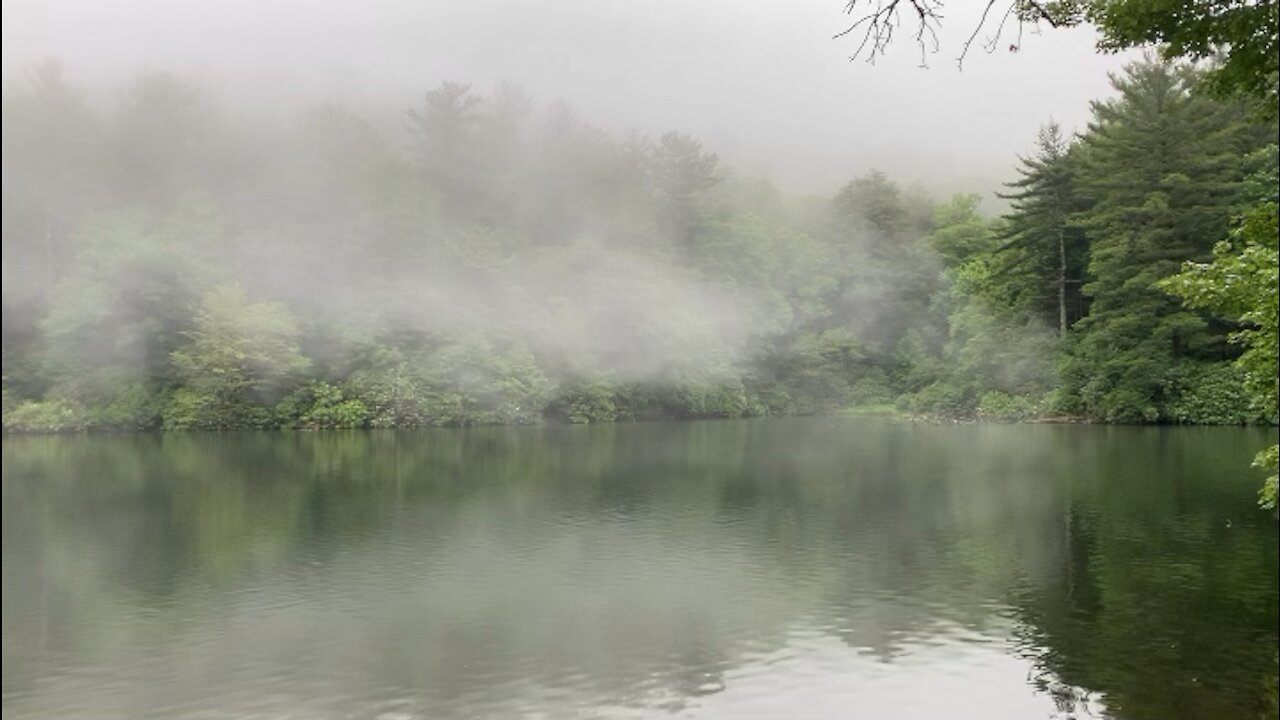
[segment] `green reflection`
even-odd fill
[[[304,707],[321,717],[386,709],[429,717],[511,715],[535,709],[609,715],[606,707],[696,712],[702,699],[753,684],[774,694],[804,687],[767,670],[769,658],[813,659],[831,638],[848,648],[846,661],[812,670],[873,683],[872,668],[963,665],[967,646],[1031,660],[1031,675],[1002,685],[1010,700],[1038,692],[1047,713],[1089,702],[1120,718],[1275,717],[1278,533],[1274,518],[1255,509],[1253,483],[1235,465],[1269,440],[1267,431],[1059,426],[933,426],[860,419],[792,419],[584,426],[501,427],[411,432],[251,433],[16,438],[3,440],[4,715],[53,718],[91,707],[96,717],[159,716]]]

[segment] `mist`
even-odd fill
[[[504,80],[518,83],[540,99],[569,101],[593,122],[613,131],[658,134],[676,128],[703,140],[736,169],[769,177],[783,189],[822,193],[869,167],[944,193],[962,190],[990,191],[1006,178],[1010,160],[1031,142],[1037,125],[1053,117],[1069,129],[1082,129],[1090,100],[1108,92],[1106,72],[1120,68],[1122,58],[1094,54],[1091,28],[1009,37],[993,55],[974,48],[960,71],[955,61],[980,8],[956,4],[937,53],[927,55],[928,70],[911,42],[902,42],[874,65],[848,59],[857,48],[853,38],[831,39],[850,23],[841,3],[813,0],[799,3],[562,2],[551,6],[522,2],[423,3],[381,0],[365,3],[74,1],[5,3],[2,64],[10,80],[28,64],[50,56],[62,60],[82,82],[104,95],[140,70],[164,70],[198,81],[221,106],[241,112],[289,114],[308,104],[337,100],[363,114],[393,120],[428,88],[450,79],[491,87]]]
[[[357,424],[398,425],[637,417],[807,413],[860,402],[882,403],[924,384],[901,369],[945,350],[950,279],[933,234],[979,228],[1001,205],[991,196],[1042,122],[1082,123],[1087,98],[1101,93],[1112,59],[1091,54],[1087,32],[1023,37],[1017,54],[972,51],[959,68],[960,34],[924,58],[908,43],[872,64],[848,61],[854,42],[830,37],[848,23],[839,6],[615,5],[580,3],[545,9],[483,2],[449,8],[390,2],[372,6],[20,3],[4,6],[5,150],[4,176],[6,401],[47,398],[56,418],[91,407],[124,408],[105,424],[221,427],[305,423],[306,407],[358,402]],[[1007,392],[1040,393],[1052,370],[1018,356],[990,374]],[[1046,336],[1040,322],[1019,317],[1006,331],[1017,337]],[[235,386],[190,390],[229,376]]]
[[[4,717],[683,717],[1254,717],[1276,710],[1277,554],[1276,495],[1276,444],[1277,129],[1274,2],[1198,3],[1161,15],[1149,0],[977,3],[809,0],[803,2],[288,0],[21,0],[1,4],[0,279]],[[1045,30],[1019,24],[1032,16],[1058,26],[1093,17],[1101,26]],[[1097,38],[1135,52],[1100,54]]]

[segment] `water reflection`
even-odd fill
[[[1231,470],[1268,440],[1265,433],[1229,429],[937,426],[826,419],[384,432],[191,435],[5,439],[3,449],[3,693],[5,717],[851,717],[1274,717],[1278,585],[1276,522],[1253,508],[1254,478]]]

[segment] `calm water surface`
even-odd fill
[[[1244,465],[1275,431],[1051,426],[925,426],[874,420],[798,419],[392,432],[195,434],[3,440],[3,717],[16,718],[803,718],[1275,718],[1278,621],[1277,521],[1255,507],[1258,478]]]

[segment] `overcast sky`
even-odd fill
[[[956,2],[929,69],[919,68],[919,54],[905,35],[877,65],[849,61],[856,39],[831,37],[849,23],[841,0],[748,1],[744,0],[460,0],[451,3],[404,0],[6,0],[3,4],[3,73],[9,80],[35,59],[62,59],[73,79],[96,88],[117,87],[139,70],[167,70],[199,79],[223,108],[294,108],[310,102],[340,100],[353,107],[397,109],[416,104],[421,92],[445,80],[470,81],[480,90],[506,79],[522,85],[543,102],[563,97],[592,123],[619,130],[634,128],[654,134],[674,128],[700,137],[729,164],[749,173],[767,175],[787,189],[825,191],[873,166],[940,191],[989,188],[1009,175],[1016,154],[1028,150],[1039,124],[1054,117],[1068,129],[1083,128],[1089,100],[1108,94],[1107,71],[1120,68],[1121,58],[1096,55],[1089,28],[1024,37],[1020,53],[1008,53],[1008,37],[997,54],[973,52],[960,73],[953,60],[974,22],[978,1]]]

